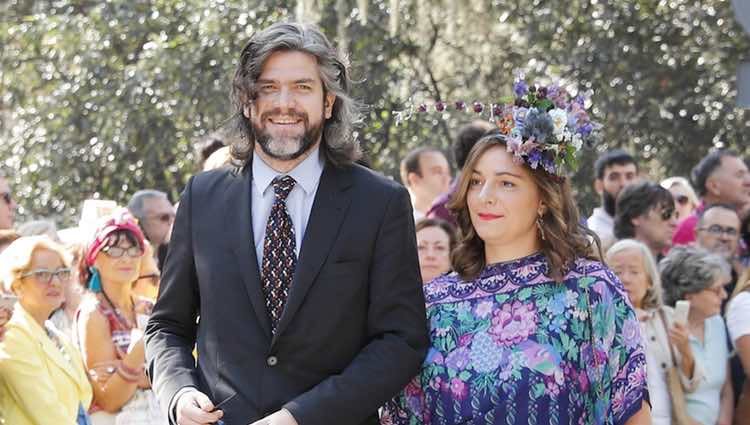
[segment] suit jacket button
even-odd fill
[[[269,356],[267,359],[267,365],[271,367],[277,365],[278,361],[277,357],[275,356]]]

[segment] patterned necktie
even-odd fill
[[[272,331],[275,335],[277,325],[282,313],[287,299],[294,274],[297,260],[295,252],[296,245],[293,224],[286,207],[286,199],[296,182],[291,176],[284,176],[273,180],[273,186],[275,198],[267,224],[263,249],[262,272],[261,280],[267,308],[271,322]]]

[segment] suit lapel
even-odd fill
[[[261,287],[260,276],[254,244],[254,235],[252,225],[251,201],[252,167],[248,165],[232,178],[232,182],[226,190],[224,203],[226,212],[225,231],[225,240],[231,241],[232,245],[244,284],[256,316],[267,337],[271,336],[270,320],[269,320]]]
[[[296,269],[291,289],[273,340],[272,345],[276,342],[277,338],[289,324],[302,303],[307,292],[310,288],[327,257],[336,238],[351,200],[351,194],[347,189],[351,186],[352,182],[349,168],[339,168],[327,163],[322,174],[304,236]]]

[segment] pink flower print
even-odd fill
[[[450,384],[450,388],[451,392],[456,399],[461,400],[465,399],[468,394],[468,389],[467,385],[463,381],[458,378],[452,378]]]
[[[460,337],[458,343],[459,346],[464,347],[470,345],[473,339],[474,335],[470,333],[468,333],[461,336]]]
[[[431,388],[436,391],[439,391],[442,386],[442,378],[439,376],[435,376],[437,377],[432,378],[429,383],[430,388]]]
[[[493,337],[498,344],[509,346],[519,343],[525,340],[536,331],[537,326],[536,319],[536,313],[532,304],[527,304],[517,301],[511,304],[507,303],[499,310],[494,311],[491,325],[488,331]]]
[[[475,313],[478,318],[484,319],[488,317],[492,312],[493,307],[494,303],[488,300],[480,301],[475,308]]]
[[[583,393],[588,392],[589,388],[589,382],[588,377],[586,373],[580,373],[577,378],[579,387]]]

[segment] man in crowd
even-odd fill
[[[14,224],[15,209],[17,208],[17,204],[16,204],[7,181],[4,175],[0,174],[0,229],[12,229]]]
[[[716,150],[711,152],[694,167],[691,173],[692,183],[701,200],[694,214],[682,221],[674,236],[674,244],[687,244],[696,240],[696,227],[699,215],[708,206],[714,204],[724,204],[732,208],[739,214],[750,202],[750,173],[747,166],[735,152],[728,150]]]
[[[175,216],[174,206],[170,202],[166,193],[157,190],[149,189],[137,191],[132,197],[128,204],[128,209],[138,220],[141,228],[144,234],[153,247],[155,257],[158,261],[160,267],[162,267],[166,249],[170,240],[171,230]]]
[[[743,269],[738,257],[738,248],[740,236],[740,219],[735,210],[732,206],[725,204],[712,204],[705,207],[698,217],[696,229],[696,240],[699,245],[708,250],[724,257],[731,266],[732,264],[733,274],[732,283],[727,287],[727,291],[731,294],[738,276],[742,273]]]
[[[447,192],[445,192],[436,199],[426,215],[428,218],[439,218],[449,222],[455,226],[457,225],[456,219],[446,206],[455,190],[455,185],[469,153],[478,140],[486,133],[495,127],[487,121],[483,120],[476,120],[461,127],[453,144],[453,154],[457,169],[457,176]]]
[[[193,176],[182,195],[159,295],[146,331],[146,356],[154,390],[176,424],[211,424],[222,418],[228,424],[260,424],[269,425],[378,423],[377,410],[416,375],[427,351],[428,339],[424,297],[421,286],[412,211],[406,189],[355,163],[361,154],[351,126],[359,114],[349,94],[348,70],[337,50],[317,27],[281,22],[255,33],[240,55],[232,86],[233,105],[242,137],[233,138],[235,159],[245,164],[239,169],[219,169]],[[191,351],[197,342],[197,365]]]
[[[594,188],[601,198],[601,206],[594,209],[592,214],[587,221],[587,226],[599,236],[604,251],[613,244],[615,237],[613,233],[616,199],[623,188],[637,180],[638,176],[638,166],[633,156],[621,149],[615,149],[606,152],[599,157],[594,164],[595,172]]]
[[[670,192],[659,185],[649,181],[644,181],[629,185],[622,190],[616,201],[616,213],[614,221],[614,236],[618,239],[632,238],[638,240],[648,246],[657,261],[662,257],[664,253],[672,245],[672,239],[677,223],[674,201]]]
[[[425,217],[433,203],[441,194],[447,192],[449,188],[451,177],[450,167],[445,156],[440,150],[430,147],[420,147],[409,152],[401,162],[400,167],[401,180],[408,190],[411,197],[413,212],[415,220]]]

